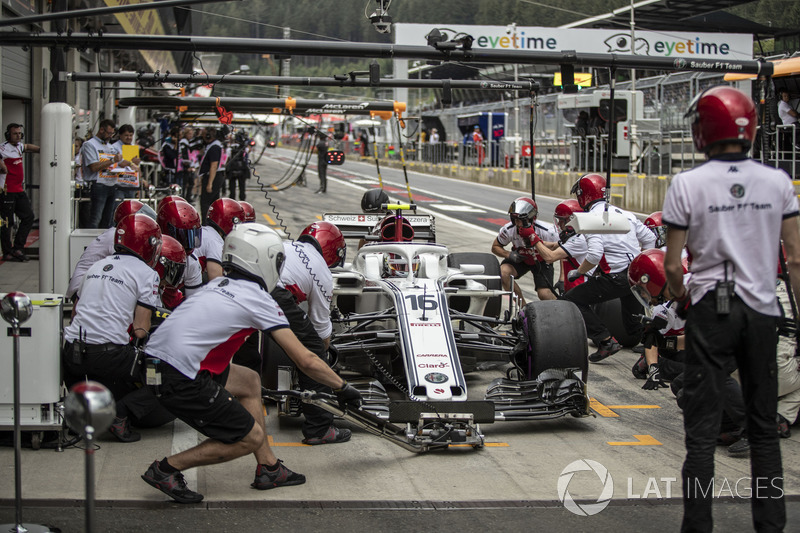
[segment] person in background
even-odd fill
[[[206,144],[204,153],[199,166],[199,174],[201,181],[200,212],[205,225],[208,209],[211,204],[219,197],[224,179],[224,174],[218,175],[225,149],[222,142],[227,135],[227,127],[223,126],[220,130],[210,127],[206,128],[204,132],[203,139]]]
[[[326,192],[327,184],[327,153],[329,148],[326,135],[322,133],[318,133],[318,141],[316,145],[318,174],[320,182],[319,189],[314,193],[319,194],[323,194]]]
[[[194,133],[194,129],[187,127],[181,130],[178,148],[180,163],[180,167],[178,179],[183,188],[183,196],[190,204],[193,200],[194,182],[194,176],[196,169],[196,157],[192,158],[192,144]]]
[[[89,223],[90,228],[107,228],[111,226],[113,213],[116,205],[117,177],[112,170],[118,166],[123,168],[131,165],[131,161],[126,161],[122,156],[110,143],[116,129],[114,121],[107,119],[100,121],[96,135],[82,144],[81,153],[84,179],[91,184],[91,211]]]
[[[134,130],[133,125],[127,124],[123,124],[118,130],[118,140],[112,146],[119,154],[123,154],[123,145],[133,146]],[[123,197],[128,199],[132,198],[136,198],[138,192],[141,186],[148,187],[148,183],[144,183],[135,185],[127,183],[118,183]],[[141,161],[141,157],[137,156],[130,160],[132,166],[126,167],[126,171],[136,172],[136,181],[140,180],[139,165]]]
[[[5,134],[6,141],[0,144],[0,157],[3,165],[0,169],[0,241],[4,260],[24,262],[29,260],[24,251],[29,233],[33,226],[35,216],[29,199],[25,191],[23,161],[23,152],[39,153],[39,146],[22,142],[24,138],[23,128],[22,124],[10,123],[7,127]],[[20,222],[12,243],[11,234],[11,228],[15,214],[19,218]]]

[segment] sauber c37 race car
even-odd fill
[[[298,391],[291,367],[273,365],[275,389],[265,395],[278,401],[282,414],[300,415],[299,401],[308,401],[415,452],[459,443],[482,447],[484,440],[479,424],[505,420],[542,420],[569,415],[580,417],[589,415],[587,340],[584,324],[577,307],[566,301],[535,301],[518,310],[512,291],[500,291],[499,264],[494,255],[482,253],[449,253],[446,246],[436,243],[432,215],[403,216],[414,225],[413,239],[393,242],[370,242],[370,231],[384,216],[359,214],[326,214],[322,219],[338,225],[346,237],[366,239],[367,243],[356,251],[353,262],[333,271],[334,291],[331,308],[334,330],[331,341],[334,365],[364,396],[362,409],[341,409],[329,395]],[[469,395],[465,375],[486,366],[496,366],[508,363],[506,377],[493,380],[481,400]]]

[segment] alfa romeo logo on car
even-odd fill
[[[449,380],[448,375],[436,372],[425,374],[424,379],[431,383],[443,383]]]
[[[579,516],[592,516],[604,510],[608,505],[613,495],[613,480],[607,469],[601,464],[595,461],[587,459],[583,459],[572,462],[563,469],[558,479],[557,488],[559,499],[567,510]],[[602,484],[602,489],[595,503],[586,503],[580,504],[575,502],[568,489],[574,475],[582,471],[594,472]]]
[[[740,184],[735,184],[731,186],[730,191],[733,197],[738,199],[743,197],[745,193],[745,188]]]

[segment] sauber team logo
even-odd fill
[[[431,383],[444,383],[448,381],[449,377],[444,374],[435,372],[424,375],[424,379]]]
[[[740,184],[735,184],[730,187],[730,192],[733,197],[738,199],[743,197],[745,193],[745,188]]]
[[[113,269],[113,265],[112,264],[108,264],[103,267],[103,271],[106,272],[110,271]]]

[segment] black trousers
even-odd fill
[[[327,163],[321,164],[323,163],[318,163],[317,167],[318,169],[318,174],[320,182],[320,191],[326,192],[327,184]]]
[[[178,172],[178,176],[183,188],[183,196],[187,201],[191,201],[193,199],[192,197],[194,182],[194,173],[187,170]]]
[[[209,180],[209,174],[201,175],[200,213],[202,218],[202,223],[205,225],[207,221],[207,213],[210,206],[214,201],[220,197],[220,191],[224,182],[225,178],[224,172],[217,171],[212,187],[212,192],[207,192],[207,188]]]
[[[246,182],[249,176],[249,171],[226,171],[228,179],[228,184],[229,192],[228,197],[235,199],[236,197],[237,182],[239,187],[239,201],[246,201]]]
[[[34,213],[26,192],[20,192],[14,193],[6,192],[0,194],[0,217],[5,221],[0,229],[0,242],[3,254],[10,253],[13,249],[24,250],[27,238],[33,226],[34,220]],[[11,232],[11,227],[15,214],[19,219],[19,224],[12,245]]]
[[[129,345],[122,345],[106,351],[85,353],[81,361],[76,361],[73,357],[73,344],[66,342],[62,351],[62,360],[66,385],[70,387],[75,383],[87,379],[97,381],[108,388],[118,405],[122,404],[129,411],[132,423],[140,427],[158,427],[176,418],[163,408],[149,388],[142,386],[144,377],[138,364],[131,376],[131,372],[137,352]]]
[[[634,335],[641,333],[643,327],[635,315],[643,313],[641,305],[631,292],[627,276],[627,270],[612,274],[600,274],[589,278],[586,282],[575,287],[568,291],[564,298],[576,304],[583,316],[588,336],[596,344],[610,336],[610,332],[590,306],[618,298],[620,299],[623,325],[628,333]]]
[[[282,288],[275,288],[271,294],[283,311],[289,323],[291,329],[305,347],[327,362],[326,349],[323,341],[317,333],[306,313],[298,306],[291,292]],[[305,419],[302,426],[303,435],[307,438],[322,437],[333,423],[333,415],[321,408],[302,402],[302,409]],[[328,393],[332,392],[331,388],[317,382],[298,369],[299,383],[301,389]]]
[[[690,308],[686,326],[687,353],[684,392],[684,420],[686,456],[682,471],[684,512],[682,532],[713,531],[712,495],[720,492],[720,487],[714,487],[714,455],[726,390],[726,381],[733,361],[739,368],[746,415],[747,432],[751,448],[751,502],[754,528],[758,531],[782,531],[786,522],[780,445],[776,427],[777,402],[776,317],[761,314],[751,309],[736,296],[732,301],[730,315],[719,316],[716,312],[714,291],[710,292]],[[749,484],[739,482],[738,491]],[[727,480],[732,488],[737,480]]]

